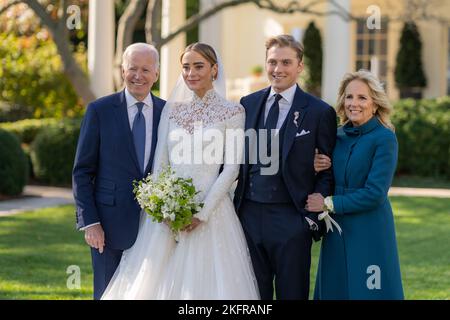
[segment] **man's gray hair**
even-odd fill
[[[139,43],[135,43],[128,46],[124,52],[122,58],[122,67],[126,70],[129,59],[129,58],[133,52],[148,52],[154,55],[157,69],[159,69],[159,54],[157,50],[153,45],[146,43],[141,42]]]

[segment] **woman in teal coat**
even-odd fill
[[[391,108],[386,95],[378,80],[368,71],[361,70],[346,75],[340,86],[337,112],[344,125],[338,129],[336,148],[333,153],[333,168],[335,180],[335,194],[325,199],[318,193],[308,196],[306,210],[318,212],[328,211],[330,216],[335,220],[342,230],[341,234],[336,229],[332,232],[327,232],[322,241],[314,298],[319,299],[404,299],[397,247],[393,215],[388,196],[388,192],[396,168],[398,147],[394,129],[389,119]],[[330,159],[323,155],[318,155],[315,164],[318,171],[330,166]]]

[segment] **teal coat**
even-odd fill
[[[398,149],[395,133],[383,126],[376,117],[359,127],[354,127],[349,123],[338,129],[337,141],[333,156],[333,166],[335,181],[335,193],[333,200],[335,214],[331,215],[342,228],[341,236],[334,227],[334,232],[327,232],[322,242],[314,299],[404,299],[396,240],[393,214],[387,194],[396,168]]]

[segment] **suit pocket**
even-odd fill
[[[98,178],[95,183],[97,188],[97,189],[101,190],[101,189],[110,191],[114,191],[116,187],[115,183],[112,181],[106,179],[100,178]]]
[[[294,138],[294,141],[299,141],[299,140],[307,138],[312,136],[312,134],[310,133],[306,133],[308,134],[299,135]]]
[[[113,206],[115,205],[115,196],[112,194],[110,194],[99,192],[95,195],[96,202],[104,205]]]

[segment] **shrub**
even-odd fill
[[[3,102],[0,106],[0,122],[20,120],[26,118],[33,117],[37,118],[50,117],[60,118],[69,117],[75,117],[81,115],[83,111],[82,101],[78,98],[69,80],[63,72],[62,62],[55,45],[51,39],[44,40],[38,39],[36,35],[28,37],[20,37],[10,33],[0,33],[0,56],[3,60],[0,64],[0,98]],[[82,60],[86,57],[83,47],[79,46],[75,55],[77,60]]]
[[[14,135],[4,130],[0,129],[0,194],[7,195],[17,195],[21,193],[27,182],[28,174],[28,163],[25,154],[21,148],[19,141]]]
[[[71,176],[76,149],[77,142],[80,128],[80,120],[74,120],[70,122],[65,121],[51,127],[43,129],[36,137],[31,146],[31,157],[35,176],[40,181],[54,185],[71,185]]]
[[[401,100],[395,104],[392,120],[396,128],[396,133],[399,144],[399,157],[397,171],[398,174],[410,174],[423,176],[444,177],[450,180],[450,97],[445,97],[431,100],[412,100],[414,99]]]
[[[416,97],[421,97],[421,91],[419,88],[425,87],[427,83],[423,69],[422,58],[422,45],[418,28],[414,22],[408,22],[404,24],[400,41],[400,48],[397,54],[395,72],[395,82],[400,91],[401,98]]]
[[[0,101],[0,124],[4,122],[12,121],[16,121],[19,119],[33,118],[33,114],[32,111],[19,105],[20,104],[14,104],[3,101]]]
[[[45,119],[27,119],[14,122],[10,122],[0,123],[0,127],[12,133],[16,134],[19,139],[22,143],[29,144],[33,141],[38,133],[44,128],[56,125],[60,121],[53,118],[47,118]]]
[[[321,96],[322,68],[322,62],[323,58],[322,47],[322,41],[320,32],[315,25],[314,22],[310,22],[305,32],[303,40],[304,48],[304,59],[305,65],[308,70],[305,85],[307,92],[311,93],[316,96]]]
[[[260,65],[256,65],[251,68],[251,73],[256,76],[258,76],[262,75],[262,74],[264,70],[262,66]]]

